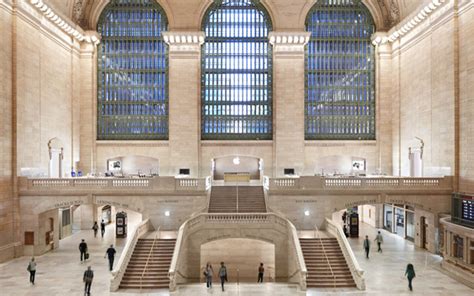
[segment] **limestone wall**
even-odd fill
[[[77,137],[73,137],[73,125],[78,126],[79,122],[73,115],[73,107],[78,96],[73,94],[76,89],[73,87],[74,71],[79,71],[77,65],[78,55],[74,44],[68,43],[49,33],[48,28],[43,27],[40,17],[22,12],[16,19],[17,32],[15,41],[17,60],[16,68],[17,116],[17,163],[19,174],[29,175],[30,168],[34,170],[33,174],[48,175],[49,157],[48,142],[53,138],[58,138],[62,144],[64,157],[62,164],[63,175],[70,172],[74,164],[74,151],[78,150],[79,145]]]
[[[15,256],[15,243],[18,239],[15,235],[15,219],[14,215],[17,202],[13,197],[13,186],[12,147],[13,143],[12,124],[13,117],[12,76],[12,61],[13,57],[12,40],[14,34],[12,30],[13,21],[10,4],[0,2],[0,36],[2,36],[2,46],[0,46],[0,79],[1,83],[0,90],[0,263]]]
[[[459,149],[460,179],[459,190],[466,192],[474,192],[474,131],[473,127],[474,109],[474,16],[474,2],[465,0],[460,2],[465,4],[459,14],[459,107],[459,127],[460,145]]]
[[[454,175],[455,167],[455,73],[455,38],[456,24],[454,18],[452,3],[448,3],[449,10],[443,14],[436,14],[410,33],[393,44],[393,60],[392,67],[394,71],[392,78],[393,100],[396,107],[393,111],[393,129],[398,131],[397,136],[394,140],[394,151],[396,163],[394,173],[409,176],[409,147],[419,147],[419,141],[414,138],[418,137],[424,140],[423,163],[423,174],[427,176],[446,175]]]

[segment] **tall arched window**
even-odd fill
[[[245,140],[264,139],[272,139],[272,53],[268,38],[268,34],[272,27],[270,19],[266,11],[259,1],[245,0],[224,0],[215,2],[209,9],[204,17],[202,26],[205,33],[205,42],[202,48],[202,139],[206,140],[225,139]]]
[[[167,27],[167,19],[165,13],[155,0],[111,0],[102,13],[97,28],[102,37],[98,50],[98,80],[97,139],[102,140],[163,140],[168,138],[168,49],[162,38],[162,33]]]
[[[306,47],[305,118],[305,139],[310,140],[366,140],[375,139],[375,81],[374,48],[370,41],[375,29],[373,18],[367,8],[358,0],[319,0],[308,14],[306,21],[306,30],[312,33],[310,40]]]

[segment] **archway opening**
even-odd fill
[[[212,265],[214,272],[213,280],[217,282],[219,280],[218,273],[221,261],[225,263],[227,270],[229,282],[247,282],[252,283],[257,282],[259,265],[263,262],[264,272],[264,282],[275,282],[275,245],[271,243],[259,240],[240,238],[228,238],[230,239],[215,240],[201,245],[200,271],[201,282],[206,281],[203,272],[208,262]]]

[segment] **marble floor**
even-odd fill
[[[291,285],[275,283],[253,284],[240,284],[230,283],[226,285],[226,292],[221,292],[217,282],[212,290],[206,289],[204,284],[192,284],[181,287],[174,295],[198,296],[203,295],[225,295],[266,296],[306,295],[308,296],[325,295],[431,295],[455,296],[474,295],[474,290],[452,279],[440,271],[439,264],[441,258],[414,247],[412,243],[405,240],[396,235],[383,231],[384,238],[383,253],[376,253],[376,246],[372,247],[370,259],[366,260],[361,243],[366,233],[372,240],[375,236],[377,230],[363,223],[360,230],[361,237],[357,239],[350,239],[350,243],[361,266],[366,272],[366,291],[360,291],[352,289],[309,289],[306,293],[297,291],[296,287]],[[111,242],[117,246],[117,262],[126,239],[115,240],[113,226],[108,226],[105,238],[93,238],[92,230],[82,231],[71,236],[61,241],[59,249],[36,258],[38,267],[35,286],[29,285],[26,267],[30,258],[24,257],[0,264],[0,295],[10,296],[35,295],[41,296],[72,295],[83,295],[82,275],[87,266],[91,265],[95,273],[91,294],[95,296],[109,295],[114,296],[149,295],[169,296],[169,291],[142,291],[122,291],[114,293],[109,292],[111,274],[109,273],[104,255],[106,249]],[[86,264],[81,264],[79,260],[78,244],[81,238],[85,238],[89,245],[91,260]],[[410,292],[407,287],[407,282],[404,276],[405,267],[408,262],[414,264],[417,276],[414,280],[414,291]]]

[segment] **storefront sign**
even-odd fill
[[[412,202],[404,200],[396,199],[392,199],[390,198],[385,202],[388,203],[400,204],[412,206],[416,208],[423,209],[424,207],[424,205],[422,204]]]
[[[113,201],[101,200],[97,200],[96,203],[98,204],[105,205],[109,205],[122,208],[129,208],[129,205],[127,204],[122,203]]]
[[[75,205],[80,205],[84,203],[84,201],[80,200],[77,200],[73,201],[62,201],[54,204],[54,207],[57,208],[62,208],[69,207]]]
[[[356,206],[370,204],[374,204],[378,203],[377,200],[373,199],[369,200],[361,200],[348,203],[345,204],[344,208],[351,208]]]

